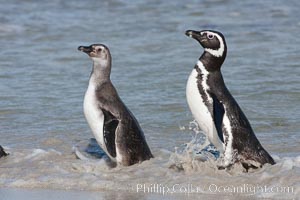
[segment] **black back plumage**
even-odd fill
[[[2,146],[0,146],[0,158],[3,157],[7,156],[9,154],[5,152]]]

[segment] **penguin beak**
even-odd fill
[[[203,32],[191,30],[187,30],[185,33],[187,36],[192,38],[196,40],[204,47],[204,45],[203,45],[207,40],[205,34],[203,34]]]
[[[187,30],[185,33],[187,36],[195,39],[201,37],[201,33],[198,31],[191,30]]]
[[[78,50],[88,54],[88,55],[93,51],[92,46],[80,46],[79,45]]]

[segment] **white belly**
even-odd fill
[[[204,101],[200,94],[197,83],[197,78],[198,74],[195,68],[193,70],[189,77],[187,84],[186,91],[187,101],[190,109],[201,130],[206,134],[209,140],[218,150],[222,152],[223,150],[223,144],[219,138],[217,132],[212,116],[204,102]],[[214,101],[208,96],[210,102]],[[205,77],[203,81],[206,81]],[[205,86],[204,89],[206,89]]]
[[[102,149],[110,156],[107,151],[106,144],[105,146],[103,135],[104,116],[103,112],[99,109],[95,93],[95,86],[90,82],[84,98],[84,106],[83,104],[84,110],[84,114],[87,121],[95,137],[95,138]]]

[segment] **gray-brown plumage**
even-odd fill
[[[138,122],[134,116],[121,100],[110,79],[111,65],[111,55],[109,50],[104,44],[95,44],[88,46],[81,46],[77,49],[88,54],[93,61],[93,69],[90,77],[89,84],[84,100],[84,113],[88,123],[98,143],[111,159],[121,165],[127,166],[147,160],[153,157],[145,139],[144,134]]]

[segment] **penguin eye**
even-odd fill
[[[96,51],[101,52],[103,50],[100,48]]]
[[[212,34],[208,34],[207,37],[209,39],[213,39],[214,37],[214,35]]]

